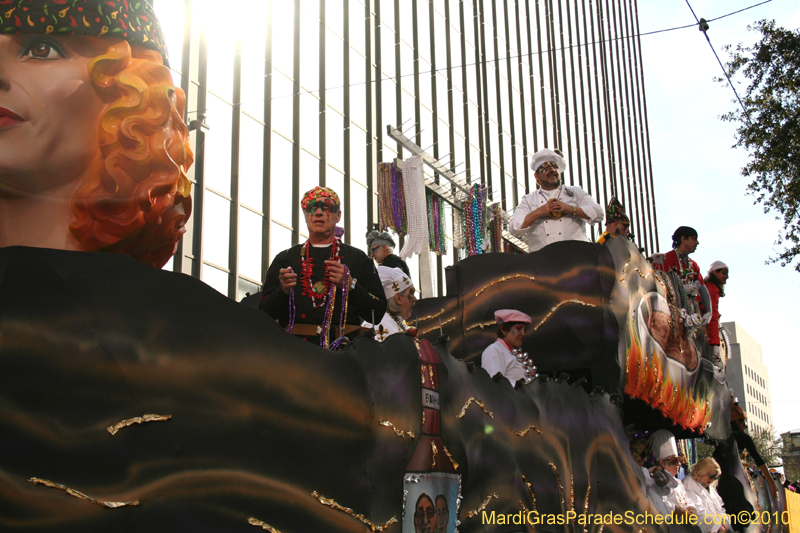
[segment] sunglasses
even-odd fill
[[[710,481],[714,481],[719,479],[720,478],[720,474],[708,474]]]
[[[683,459],[679,457],[674,457],[672,458],[667,458],[663,460],[664,463],[668,465],[680,465],[683,461]]]
[[[374,255],[381,247],[383,245],[379,245],[377,246],[373,246],[370,250],[370,255]]]
[[[553,162],[545,162],[540,165],[536,171],[537,173],[545,171],[552,169],[558,169],[558,167],[557,163]]]
[[[328,199],[322,199],[309,202],[305,209],[305,213],[310,214],[315,213],[317,209],[321,209],[323,212],[330,213],[336,213],[339,211],[339,207],[332,201]]]

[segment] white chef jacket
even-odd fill
[[[679,481],[668,472],[664,471],[664,475],[668,477],[668,482],[666,486],[660,487],[656,484],[654,479],[648,474],[646,477],[647,485],[647,494],[657,511],[664,516],[672,514],[676,509],[676,505],[684,509],[694,506],[685,489],[682,483]]]
[[[481,365],[487,372],[490,376],[494,376],[498,372],[504,375],[510,382],[513,386],[519,379],[525,379],[525,368],[521,362],[512,354],[510,349],[503,340],[498,338],[497,341],[487,347],[484,351],[481,358]]]
[[[698,524],[704,533],[716,533],[720,528],[722,523],[728,523],[722,499],[717,492],[713,484],[708,490],[690,476],[688,476],[682,482],[685,488],[687,495],[691,501],[691,506],[695,508],[699,517]]]
[[[569,240],[589,241],[586,232],[586,225],[600,223],[603,218],[603,209],[586,191],[576,186],[562,186],[551,191],[546,191],[540,188],[525,196],[517,207],[509,225],[509,232],[517,236],[527,235],[529,251],[536,251],[551,243],[560,241]],[[557,198],[571,206],[580,207],[589,218],[588,221],[580,217],[566,214],[559,218],[543,217],[537,220],[529,227],[522,229],[522,225],[526,216],[547,202],[550,198]]]

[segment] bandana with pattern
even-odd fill
[[[167,51],[160,25],[149,2],[145,0],[0,0],[0,34],[12,34],[102,36],[117,37],[136,45],[158,51],[167,65]]]
[[[606,209],[606,224],[610,224],[614,222],[621,222],[630,224],[629,218],[626,214],[623,205],[614,197],[612,197]]]
[[[319,186],[305,193],[301,201],[301,207],[303,211],[305,211],[309,203],[314,200],[321,199],[330,199],[340,209],[340,201],[338,196],[332,189],[325,187],[319,187]]]

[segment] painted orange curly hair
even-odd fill
[[[174,86],[169,72],[158,53],[129,45],[124,41],[109,47],[106,53],[93,59],[89,64],[89,74],[97,92],[107,105],[99,121],[98,132],[100,153],[87,178],[79,187],[73,200],[70,231],[86,251],[106,251],[126,254],[141,262],[160,268],[173,255],[191,212],[190,185],[186,172],[193,162],[188,130],[183,121],[185,96],[182,90]]]

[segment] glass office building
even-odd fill
[[[303,192],[319,184],[334,188],[343,200],[344,241],[366,250],[365,235],[378,220],[377,163],[411,155],[387,135],[387,126],[394,126],[470,184],[480,182],[490,189],[490,199],[512,213],[520,198],[537,186],[529,166],[530,155],[542,147],[562,149],[569,166],[564,181],[587,189],[603,206],[615,194],[630,213],[637,244],[652,254],[658,239],[636,0],[233,0],[227,3],[208,0],[154,0],[167,38],[174,79],[187,93],[187,114],[196,160],[192,170],[194,210],[185,236],[169,268],[195,276],[234,299],[259,291],[269,263],[278,252],[304,240],[306,229],[298,201]],[[446,255],[431,257],[434,295],[442,293],[444,269],[462,256],[450,246]],[[419,276],[419,261],[408,261],[414,275]],[[447,230],[452,237],[452,222],[448,217]]]

